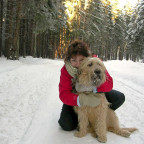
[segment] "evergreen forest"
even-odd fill
[[[110,0],[105,0],[105,3],[101,0],[91,0],[86,4],[86,0],[70,0],[66,2],[66,0],[1,0],[0,3],[0,57],[4,56],[8,59],[14,60],[18,60],[20,57],[24,57],[28,56],[55,59],[63,59],[68,46],[71,41],[75,39],[79,39],[85,41],[89,46],[91,51],[103,60],[105,61],[110,60],[123,60],[123,59],[135,61],[139,61],[144,62],[144,0],[139,0],[136,6],[130,9],[121,11],[117,11],[117,15],[113,13],[113,8],[109,1]]]

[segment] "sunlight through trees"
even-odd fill
[[[13,60],[17,59],[21,56],[25,57],[26,56],[30,55],[34,57],[53,58],[64,58],[67,47],[70,41],[74,39],[80,39],[87,42],[92,52],[98,55],[101,59],[105,60],[120,59],[130,59],[134,61],[144,59],[144,51],[143,24],[144,26],[143,10],[144,4],[142,0],[137,2],[136,4],[136,0],[126,1],[121,1],[122,3],[118,0],[26,0],[1,0],[0,5],[0,56],[4,55],[6,57]],[[135,1],[135,5],[133,5],[134,1]]]

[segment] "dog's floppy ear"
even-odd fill
[[[83,67],[86,62],[88,58],[89,57],[85,57],[80,66],[78,69],[78,75],[82,74],[83,72]]]
[[[81,69],[86,62],[87,62],[89,57],[85,57],[82,62],[80,66]]]
[[[83,66],[85,63],[87,58],[85,57],[80,66],[78,69],[78,75],[80,75],[83,71],[82,72]]]

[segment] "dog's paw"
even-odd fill
[[[75,137],[84,137],[86,134],[87,133],[76,131],[74,134]]]
[[[125,130],[124,130],[119,134],[124,137],[129,137],[131,134],[129,131]]]
[[[107,141],[107,137],[105,136],[100,136],[97,138],[99,142],[106,143]]]

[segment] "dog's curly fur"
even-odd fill
[[[106,79],[105,71],[106,69],[103,63],[100,59],[96,58],[86,58],[81,65],[79,69],[79,73],[77,82],[76,83],[76,88],[77,92],[82,92],[88,96],[90,95],[88,94],[98,95],[101,97],[101,101],[99,105],[95,107],[83,106],[79,107],[75,106],[74,109],[75,111],[78,115],[79,127],[79,131],[75,132],[74,136],[78,137],[82,137],[84,136],[88,133],[86,132],[90,132],[94,135],[93,136],[97,137],[98,141],[102,142],[106,142],[107,141],[106,132],[109,131],[125,137],[129,137],[131,133],[132,132],[138,129],[134,128],[120,128],[117,116],[116,116],[115,112],[108,107],[109,104],[106,99],[104,93],[99,93],[95,94],[91,92],[93,88],[93,87],[97,87],[104,83]],[[90,90],[86,91],[85,90],[86,85],[89,89]]]

